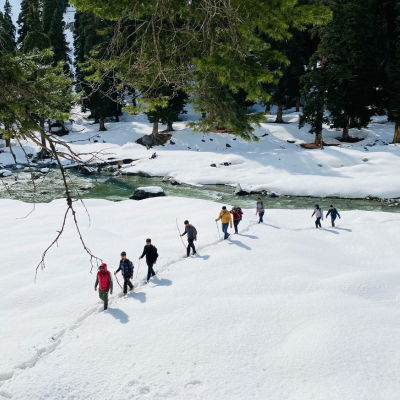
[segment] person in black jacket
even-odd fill
[[[139,260],[143,258],[146,254],[146,261],[148,268],[147,282],[149,281],[151,277],[156,275],[156,274],[153,269],[153,265],[156,264],[156,259],[157,261],[158,255],[157,248],[151,244],[151,239],[147,239],[144,248],[142,255],[139,258]]]
[[[340,215],[336,209],[336,208],[333,207],[333,205],[330,205],[330,208],[327,214],[326,213],[326,217],[327,219],[330,214],[331,216],[331,221],[332,227],[335,227],[335,221],[337,217],[341,218]]]
[[[124,296],[127,294],[127,287],[129,286],[131,292],[134,288],[134,287],[129,279],[133,279],[133,274],[134,266],[132,262],[128,259],[126,257],[126,253],[124,250],[121,254],[121,258],[118,270],[114,272],[115,276],[120,270],[124,280],[123,288]]]

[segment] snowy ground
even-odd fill
[[[87,219],[82,208],[77,211],[84,237],[92,251],[102,257],[112,271],[116,269],[120,251],[125,250],[136,265],[146,237],[151,237],[160,254],[156,270],[159,276],[147,287],[143,287],[144,263],[140,266],[138,288],[123,299],[117,286],[108,312],[101,312],[100,302],[93,288],[95,277],[89,273],[88,260],[70,223],[57,248],[49,253],[46,270],[39,272],[37,283],[33,282],[36,263],[60,226],[65,200],[36,205],[36,211],[25,219],[14,219],[28,214],[32,205],[10,200],[0,200],[0,269],[2,278],[0,282],[0,398],[24,399],[238,399],[395,400],[400,390],[400,272],[398,261],[399,215],[354,211],[344,213],[335,230],[324,221],[322,230],[316,230],[310,217],[311,211],[267,210],[264,225],[255,224],[254,210],[245,210],[240,235],[221,242],[214,220],[220,211],[220,205],[206,201],[165,197],[137,202],[129,201],[115,203],[98,200],[86,201],[91,217],[91,227],[86,229]],[[186,217],[197,227],[199,256],[187,259],[176,228],[176,216],[181,224]]]
[[[267,190],[290,195],[322,197],[333,196],[356,198],[363,198],[369,195],[382,198],[393,198],[400,197],[400,180],[393,178],[400,175],[400,145],[390,144],[393,134],[393,124],[385,122],[386,117],[377,117],[368,128],[360,131],[352,130],[351,134],[365,139],[355,144],[344,144],[339,147],[327,147],[323,150],[303,150],[298,144],[313,141],[313,136],[308,133],[308,127],[298,129],[298,113],[289,113],[283,118],[291,124],[264,123],[255,133],[260,138],[260,142],[247,142],[227,134],[211,133],[207,135],[195,134],[185,126],[187,122],[196,119],[198,115],[190,113],[181,116],[184,121],[175,123],[172,141],[164,146],[148,150],[134,142],[142,136],[151,133],[151,125],[144,114],[137,116],[123,116],[121,123],[106,123],[108,132],[99,132],[96,138],[98,125],[93,125],[78,113],[71,116],[75,121],[72,127],[75,131],[64,138],[68,141],[81,140],[72,145],[74,150],[81,153],[100,152],[100,157],[105,160],[111,157],[118,158],[128,158],[136,160],[124,170],[125,173],[146,172],[154,176],[172,176],[179,182],[194,184],[224,184],[235,185],[239,183],[250,186],[253,191]],[[341,132],[325,129],[323,135],[325,140],[341,136]],[[13,163],[11,155],[7,151],[0,155],[0,163],[4,165]],[[18,159],[24,161],[24,154],[16,148]],[[35,153],[36,149],[27,145],[27,152]],[[157,158],[153,160],[149,157],[156,150]],[[214,162],[218,168],[211,167]],[[287,143],[288,139],[296,143]],[[271,116],[271,122],[276,116]],[[232,165],[225,166],[224,162]]]

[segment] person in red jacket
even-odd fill
[[[102,263],[99,268],[95,284],[95,291],[97,291],[97,287],[99,284],[99,295],[100,299],[104,301],[104,310],[107,310],[108,306],[108,292],[112,295],[113,291],[113,283],[111,273],[107,269],[107,264]]]
[[[235,234],[238,234],[238,225],[240,222],[242,218],[243,213],[239,207],[233,207],[231,211],[230,212],[233,216],[233,221],[235,230]]]

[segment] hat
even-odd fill
[[[151,243],[151,239],[147,238],[149,239],[146,239],[146,243]]]
[[[107,264],[103,263],[101,263],[98,269],[101,269],[99,268],[104,267],[106,270],[107,268]]]

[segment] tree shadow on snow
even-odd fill
[[[229,245],[234,244],[247,250],[251,250],[251,247],[248,246],[239,241],[231,239],[231,240],[228,241]]]
[[[343,230],[348,232],[352,232],[352,230],[350,229],[336,227],[336,229]]]
[[[161,279],[156,276],[157,277],[153,277],[151,281],[154,285],[155,286],[170,286],[172,285],[172,281],[168,279],[164,279],[164,278]]]
[[[118,320],[123,324],[125,324],[129,322],[129,317],[126,313],[121,310],[117,308],[108,308],[108,313]]]

